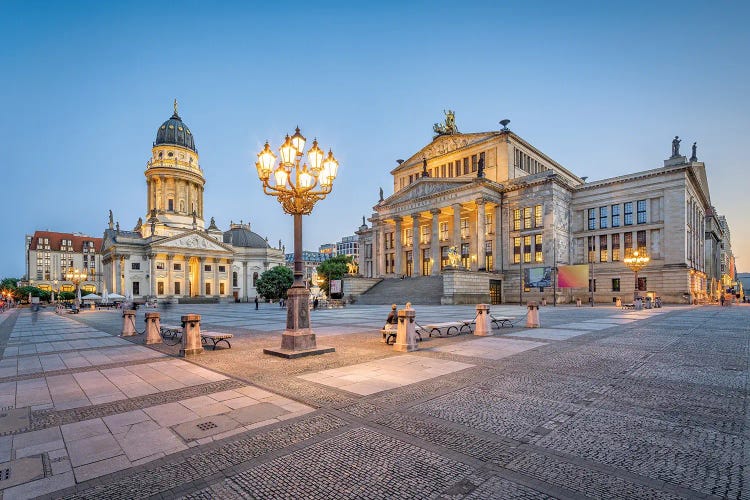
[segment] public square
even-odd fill
[[[0,397],[2,404],[0,451],[7,481],[0,483],[4,498],[52,497],[79,498],[437,498],[748,498],[747,477],[748,306],[689,306],[633,311],[610,307],[541,307],[541,329],[524,328],[525,309],[516,305],[492,306],[492,314],[518,318],[513,328],[493,329],[493,337],[426,338],[415,352],[399,353],[382,343],[379,331],[389,307],[361,306],[312,311],[311,320],[320,345],[336,347],[334,353],[289,360],[262,354],[262,348],[278,345],[286,311],[273,304],[222,304],[218,305],[176,305],[161,311],[164,323],[178,323],[181,314],[200,313],[204,330],[233,332],[232,346],[186,358],[177,357],[179,346],[143,346],[143,335],[119,339],[122,323],[120,311],[85,311],[77,315],[19,309],[0,315],[3,353],[0,363]],[[417,322],[429,323],[474,317],[472,306],[416,306]],[[142,308],[135,328],[144,330]]]

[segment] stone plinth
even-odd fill
[[[487,304],[478,304],[476,307],[476,321],[474,333],[475,336],[489,336],[493,335],[491,328],[491,321],[489,317],[490,311],[490,306]]]
[[[189,314],[181,317],[183,330],[182,341],[182,346],[180,350],[180,356],[184,357],[192,355],[201,354],[203,351],[200,332],[200,322],[201,316],[196,314]]]
[[[137,334],[135,327],[135,320],[136,310],[126,310],[122,312],[123,322],[121,337],[133,336]]]
[[[414,323],[416,314],[415,309],[407,308],[398,311],[398,319],[396,340],[394,344],[394,350],[402,352],[410,352],[418,349],[417,342],[417,337]]]
[[[540,328],[539,307],[535,301],[529,301],[527,304],[528,311],[526,325],[527,328]]]
[[[264,348],[264,353],[291,359],[301,357],[326,353],[336,351],[331,347],[317,347],[315,335],[310,328],[309,313],[309,291],[303,287],[292,287],[287,292],[287,321],[286,330],[282,335],[281,348]]]
[[[146,325],[145,332],[146,336],[144,344],[154,344],[161,343],[163,342],[160,330],[160,313],[156,312],[149,312],[145,314],[145,321]]]

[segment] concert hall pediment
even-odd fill
[[[383,203],[387,205],[394,205],[423,198],[437,196],[444,192],[463,187],[472,183],[471,180],[453,180],[439,179],[429,180],[422,178],[415,182],[407,188],[402,190],[387,198]]]
[[[159,242],[152,245],[152,250],[167,249],[174,249],[198,251],[206,251],[226,253],[232,253],[231,248],[209,237],[203,235],[198,232],[191,232],[176,236]]]

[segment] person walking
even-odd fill
[[[313,309],[316,310],[317,310],[319,303],[318,299],[316,296],[313,301]]]
[[[724,294],[721,294],[720,299],[720,301],[722,308],[725,304],[725,298]]]
[[[259,303],[258,296],[256,295],[254,300],[255,306],[255,310],[258,310],[259,308]]]

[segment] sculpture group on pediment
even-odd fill
[[[450,135],[458,133],[458,130],[455,123],[455,112],[452,110],[444,110],[445,117],[445,121],[443,124],[439,123],[434,123],[433,130],[437,136],[444,135]]]

